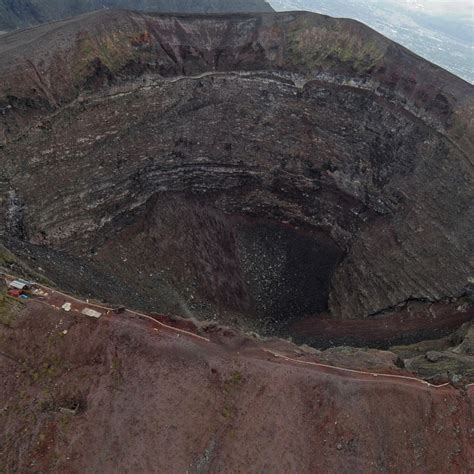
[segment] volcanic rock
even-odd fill
[[[432,351],[428,352],[427,351],[426,358],[427,360],[431,362],[435,362],[439,361],[441,355],[439,353]]]
[[[433,303],[444,307],[442,317],[462,323],[472,317],[469,308],[457,311],[474,268],[472,132],[473,86],[424,60],[359,23],[302,12],[203,16],[142,14],[123,11],[104,11],[0,37],[0,134],[4,144],[0,151],[0,233],[7,246],[34,268],[41,266],[48,277],[64,288],[121,304],[199,318],[216,318],[266,332],[288,333],[291,324],[310,317],[360,321],[387,317],[412,303],[418,306],[416,333],[418,338],[436,318],[429,312]]]

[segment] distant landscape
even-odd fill
[[[423,57],[474,84],[474,24],[472,3],[466,2],[430,2],[426,0],[410,1],[378,0],[271,0],[271,4],[277,11],[288,10],[307,10],[332,16],[357,19]],[[456,3],[456,7],[448,11],[446,5],[451,5]],[[433,4],[445,5],[445,8],[434,8]]]

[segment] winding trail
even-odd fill
[[[415,377],[392,374],[377,373],[340,367],[314,362],[302,360],[294,359],[269,349],[263,349],[263,351],[272,355],[277,358],[280,358],[288,362],[303,364],[313,366],[324,369],[328,369],[328,372],[333,371],[339,373],[354,374],[360,380],[361,376],[367,376],[372,378],[372,380],[365,379],[365,381],[379,382],[384,379],[389,379],[399,381],[409,382],[407,383],[416,382],[431,388],[441,388],[450,386],[450,383],[446,383],[438,385],[432,384],[422,379],[419,379]]]
[[[425,388],[438,390],[441,389],[452,388],[451,383],[445,383],[438,385],[430,383],[425,380],[412,376],[371,372],[357,369],[353,369],[335,366],[306,360],[291,358],[286,355],[271,349],[266,348],[262,348],[261,352],[286,362],[313,367],[322,372],[340,376],[350,376],[354,379],[365,382],[374,383],[395,382],[419,388]],[[81,309],[87,308],[105,311],[105,316],[115,312],[114,308],[83,300],[47,286],[35,282],[35,286],[49,293],[45,296],[34,299],[57,310],[62,310],[61,306],[55,304],[54,299],[60,296],[62,299],[62,304],[74,302],[79,305],[79,308],[71,308],[71,312],[76,313],[81,316],[88,317],[81,312]],[[125,309],[123,313],[116,315],[130,316],[148,320],[167,330],[207,343],[213,343],[210,339],[190,331],[166,324],[156,318],[146,314],[128,309]],[[0,274],[4,279],[13,280],[19,278],[1,271]],[[474,387],[474,383],[466,386],[466,390]]]

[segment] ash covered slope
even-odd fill
[[[403,380],[326,371],[303,364],[286,363],[264,352],[267,347],[282,352],[282,347],[243,338],[228,331],[226,336],[215,334],[213,343],[182,337],[130,318],[102,318],[99,322],[53,310],[39,303],[29,303],[10,318],[9,328],[0,323],[1,358],[0,464],[6,472],[191,472],[354,473],[403,472],[469,472],[473,455],[472,436],[474,386],[462,391],[449,386],[437,389]],[[378,367],[367,370],[395,372],[399,369],[388,363],[389,355],[381,353],[377,361],[375,352],[371,357]],[[313,357],[299,352],[300,360]],[[75,416],[70,411],[75,407],[79,408]]]
[[[473,197],[472,136],[473,86],[429,63],[357,22],[304,13],[215,15],[151,15],[109,10],[0,37],[0,131],[3,140],[0,232],[16,246],[35,244],[27,253],[60,284],[135,304],[160,305],[177,292],[181,300],[197,314],[206,305],[279,321],[328,311],[333,318],[366,317],[414,299],[428,302],[460,297],[473,273]],[[93,284],[77,271],[70,281],[70,255],[101,274]],[[60,258],[47,253],[61,251]]]
[[[121,8],[133,10],[161,12],[217,13],[222,12],[264,12],[273,11],[272,7],[264,0],[78,0],[0,0],[0,30],[11,30],[62,19],[101,9]]]

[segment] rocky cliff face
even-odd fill
[[[0,0],[0,30],[11,30],[59,20],[88,12],[105,9],[118,8],[143,11],[164,12],[212,13],[233,12],[266,12],[273,11],[272,7],[264,0],[68,0],[64,1],[50,0]]]
[[[303,13],[202,16],[147,15],[127,12],[102,12],[0,38],[0,131],[3,140],[1,181],[0,231],[10,247],[65,286],[100,297],[164,311],[234,320],[260,328],[281,330],[293,320],[324,313],[332,319],[354,319],[386,314],[410,300],[428,303],[460,299],[474,270],[472,132],[473,86],[424,61],[359,23]]]

